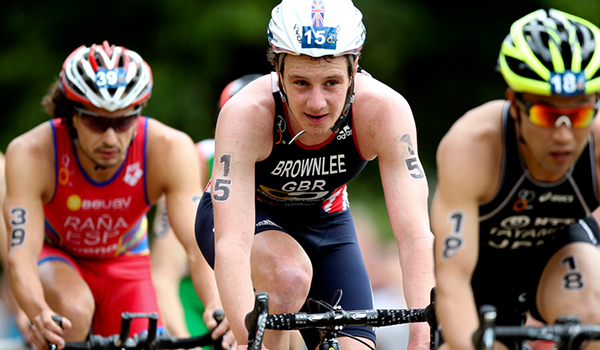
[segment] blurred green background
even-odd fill
[[[31,1],[3,1],[0,7],[0,101],[3,110],[0,119],[0,151],[4,152],[10,140],[48,119],[40,104],[41,98],[56,79],[65,58],[80,45],[100,44],[104,40],[137,51],[150,65],[154,75],[153,95],[145,114],[187,133],[196,141],[212,136],[219,94],[227,82],[249,73],[268,73],[271,68],[265,57],[267,45],[266,27],[276,0],[194,0],[66,1]],[[538,8],[556,8],[585,18],[600,25],[600,0],[528,0],[484,1],[354,0],[355,5],[363,12],[367,35],[360,64],[375,77],[401,93],[411,103],[418,130],[419,152],[427,174],[432,197],[435,186],[435,153],[438,142],[454,121],[469,109],[491,99],[503,98],[505,85],[495,66],[499,47],[513,21]],[[377,217],[385,234],[390,236],[376,160],[349,184],[350,200],[365,202]]]

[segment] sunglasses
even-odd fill
[[[563,123],[570,128],[584,128],[589,126],[592,122],[597,113],[600,106],[600,99],[594,104],[590,104],[574,108],[560,108],[542,104],[527,102],[516,97],[517,106],[526,113],[529,119],[534,125],[547,128],[556,127],[560,127]]]
[[[118,133],[126,132],[135,122],[137,117],[141,116],[141,106],[138,106],[134,111],[119,117],[114,118],[104,117],[90,111],[74,107],[73,107],[77,115],[81,117],[82,122],[86,127],[95,132],[100,133],[104,132],[111,127]]]

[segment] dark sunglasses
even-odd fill
[[[574,108],[559,108],[542,104],[523,101],[518,95],[516,98],[517,106],[526,113],[529,119],[534,125],[547,128],[560,127],[564,122],[570,128],[584,128],[589,126],[592,122],[598,111],[600,99],[594,104],[590,104]]]
[[[111,127],[118,133],[126,132],[135,122],[137,117],[141,116],[141,106],[138,106],[135,110],[120,117],[111,118],[109,117],[104,117],[84,109],[73,107],[77,115],[80,116],[83,123],[86,127],[95,132],[100,133],[104,132]]]

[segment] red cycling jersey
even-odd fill
[[[90,258],[108,258],[124,254],[131,255],[148,254],[147,230],[148,226],[146,214],[150,207],[146,194],[145,159],[145,147],[147,118],[142,117],[137,120],[136,135],[127,152],[126,158],[121,167],[111,179],[101,183],[93,181],[82,169],[75,151],[75,145],[68,133],[67,126],[61,123],[60,119],[51,120],[54,137],[56,180],[55,192],[52,199],[44,206],[46,243],[59,248],[74,256]]]
[[[134,139],[128,149],[125,161],[113,177],[103,183],[93,182],[81,167],[75,151],[75,145],[68,133],[67,128],[58,118],[51,121],[54,136],[56,183],[54,195],[50,202],[44,205],[46,241],[39,258],[39,264],[49,261],[62,261],[74,267],[86,282],[94,297],[95,305],[92,332],[104,336],[119,333],[121,313],[125,311],[136,313],[158,312],[155,290],[152,283],[147,234],[148,225],[146,215],[150,207],[147,197],[145,175],[146,170],[145,153],[147,118],[138,118]],[[148,328],[147,320],[133,319],[129,334],[141,333]],[[162,319],[157,323],[162,330]]]

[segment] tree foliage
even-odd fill
[[[56,79],[65,58],[80,45],[89,45],[107,40],[112,44],[124,46],[137,52],[151,65],[155,83],[152,98],[144,113],[187,133],[195,140],[212,137],[218,97],[222,89],[229,81],[247,73],[268,73],[271,67],[264,58],[267,46],[266,29],[271,10],[278,2],[271,0],[204,0],[200,1],[170,0],[140,0],[97,2],[68,0],[51,2],[32,0],[3,2],[0,6],[0,28],[3,39],[0,43],[0,101],[4,107],[3,116],[0,120],[0,151],[4,151],[10,140],[48,119],[40,104],[41,98]],[[438,142],[454,121],[469,109],[491,99],[503,98],[505,86],[495,67],[499,47],[513,21],[536,9],[554,7],[586,18],[596,24],[600,24],[600,2],[593,0],[508,0],[501,2],[436,2],[413,0],[355,0],[355,5],[363,12],[367,38],[360,64],[373,75],[405,96],[411,105],[418,128],[419,149],[432,189],[435,185],[435,153]],[[351,186],[353,196],[377,203],[385,214],[377,166],[371,163]]]

